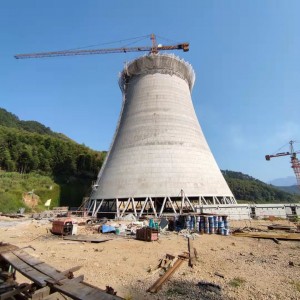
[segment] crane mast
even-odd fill
[[[300,153],[300,151],[296,151],[295,152],[293,144],[296,142],[291,140],[289,143],[290,145],[290,151],[288,152],[281,152],[271,155],[266,155],[265,158],[268,161],[272,160],[270,159],[272,158],[284,156],[288,156],[289,155],[291,159],[290,162],[294,172],[297,180],[297,184],[300,189],[300,162],[298,158],[297,159],[297,154]]]

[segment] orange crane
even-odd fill
[[[293,168],[297,181],[298,186],[300,189],[300,162],[297,157],[297,154],[300,153],[300,150],[295,152],[293,144],[296,142],[291,140],[289,143],[290,145],[290,151],[288,152],[282,152],[271,155],[266,155],[265,158],[268,162],[271,158],[283,156],[287,156],[289,155],[291,159],[291,167]]]
[[[22,54],[18,54],[14,56],[17,59],[36,58],[40,58],[60,56],[86,55],[101,54],[115,53],[138,52],[149,52],[149,54],[156,54],[160,51],[167,50],[182,50],[185,52],[189,51],[189,43],[183,43],[175,45],[163,45],[157,44],[155,35],[151,33],[150,38],[152,42],[152,46],[129,47],[115,48],[100,49],[70,50],[60,51],[44,52],[36,53]]]

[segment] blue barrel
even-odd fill
[[[219,234],[223,234],[224,226],[224,221],[219,221],[218,224],[218,230]]]
[[[204,231],[204,224],[202,225],[201,223],[200,226],[200,233],[203,234],[204,234],[205,230]]]
[[[186,229],[190,229],[190,221],[186,221],[185,223],[185,227]]]
[[[190,224],[190,228],[193,229],[195,228],[196,224],[196,220],[195,216],[191,216]]]
[[[213,219],[215,229],[219,228],[218,227],[218,216],[214,216]]]
[[[209,222],[207,217],[205,217],[204,222],[204,226],[205,228],[209,228]]]
[[[214,222],[215,231],[216,230],[218,230],[218,221]]]
[[[229,226],[229,222],[230,221],[226,220],[224,222],[224,228],[229,229],[229,228],[230,224]]]

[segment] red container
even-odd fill
[[[55,219],[52,224],[52,228],[51,233],[61,235],[71,235],[73,230],[74,221],[70,218],[57,218],[59,219]]]
[[[138,229],[136,232],[136,239],[146,241],[154,241],[158,240],[158,230],[148,227],[143,227],[145,228]]]

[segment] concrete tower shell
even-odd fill
[[[191,65],[175,56],[162,54],[164,55],[150,55],[141,57],[128,64],[121,73],[119,84],[123,94],[123,102],[119,120],[110,150],[98,176],[94,191],[91,195],[91,200],[108,199],[118,199],[156,197],[154,198],[177,197],[183,192],[188,197],[221,197],[231,199],[229,203],[236,203],[234,197],[222,175],[204,136],[194,110],[191,96],[195,75]]]

